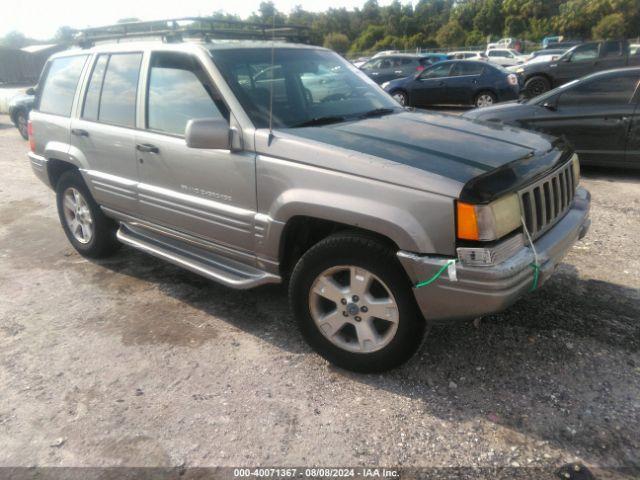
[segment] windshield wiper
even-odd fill
[[[326,116],[313,118],[293,125],[289,128],[298,128],[302,127],[315,126],[326,125],[334,123],[339,123],[344,121],[347,119],[343,116],[332,116]]]
[[[367,118],[386,115],[390,114],[395,112],[395,109],[391,108],[379,108],[371,110],[359,115],[359,118]]]

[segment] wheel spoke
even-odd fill
[[[332,337],[341,330],[342,327],[347,323],[345,318],[338,310],[334,310],[318,320],[318,323],[327,337]]]
[[[367,317],[376,318],[394,323],[398,323],[398,308],[394,301],[390,299],[386,299],[382,300],[375,300],[367,303],[368,307]]]
[[[72,212],[75,212],[75,204],[73,198],[69,195],[65,195],[63,203],[64,207]]]
[[[340,285],[332,278],[328,276],[323,276],[318,278],[315,285],[314,284],[313,292],[320,296],[338,304],[342,298],[344,298],[345,293]]]
[[[363,321],[355,323],[356,333],[359,345],[362,351],[367,351],[373,349],[377,345],[378,341],[378,336],[370,320],[363,320]]]
[[[372,275],[367,271],[363,269],[356,267],[350,267],[350,292],[363,298],[368,291],[372,281]]]

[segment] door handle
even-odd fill
[[[136,144],[136,149],[141,152],[158,154],[159,152],[159,148],[153,145],[149,144]]]
[[[89,132],[83,129],[73,128],[72,127],[71,132],[72,134],[76,136],[85,137],[89,137]]]
[[[393,72],[396,74],[401,74],[403,73],[402,70],[397,70]]]

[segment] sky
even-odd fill
[[[13,30],[20,31],[30,38],[45,39],[52,37],[60,26],[66,25],[75,28],[83,28],[111,24],[122,18],[135,17],[145,20],[149,20],[190,16],[205,16],[219,10],[238,15],[245,18],[258,9],[261,0],[238,0],[234,2],[219,2],[207,0],[87,0],[24,0],[10,3],[0,16],[0,37]],[[336,4],[325,0],[273,0],[277,10],[289,13],[296,5],[300,5],[306,10],[317,12],[325,10],[330,7],[351,9],[362,6],[365,0],[340,0]],[[379,5],[387,5],[392,0],[380,0]]]

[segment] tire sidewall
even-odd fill
[[[24,118],[25,122],[24,124],[26,129],[26,125],[28,121],[28,115],[25,111],[21,110],[16,114],[15,118],[16,120],[16,127],[23,138],[23,139],[28,140],[28,132],[21,129],[21,125],[20,121],[21,117]]]
[[[529,96],[532,98],[547,92],[550,88],[550,84],[548,80],[541,76],[535,76],[528,79],[525,83],[525,89]],[[544,91],[538,93],[534,93],[531,89],[531,85],[536,83],[537,82],[544,86]]]
[[[290,286],[290,302],[302,335],[312,348],[330,362],[347,369],[362,372],[377,372],[396,367],[411,357],[420,344],[424,335],[425,323],[419,313],[407,278],[397,260],[390,258],[381,258],[378,252],[373,252],[369,249],[357,247],[356,242],[336,242],[324,244],[321,242],[305,254],[295,267]],[[322,334],[311,315],[309,307],[309,296],[311,288],[317,276],[329,268],[339,265],[352,265],[365,268],[383,281],[394,296],[399,312],[399,321],[397,331],[390,343],[380,350],[369,353],[358,353],[346,351],[335,345]]]
[[[115,239],[115,224],[105,216],[87,188],[80,174],[76,169],[63,173],[56,186],[56,200],[59,218],[63,229],[67,238],[72,245],[81,255],[94,258],[106,256],[119,245]],[[92,239],[86,243],[79,242],[74,236],[70,230],[65,217],[63,208],[64,192],[71,187],[79,191],[83,196],[89,207],[93,222],[94,229]]]

